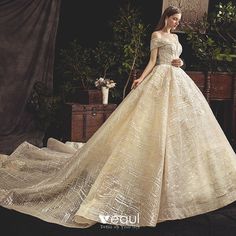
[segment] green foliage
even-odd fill
[[[69,43],[68,47],[60,50],[60,58],[59,63],[57,69],[57,74],[63,76],[60,92],[62,95],[64,101],[72,101],[76,100],[76,95],[80,89],[96,89],[95,84],[96,79],[100,77],[106,78],[109,71],[115,64],[115,60],[116,58],[112,42],[104,41],[99,41],[95,47],[96,48],[84,48],[76,39]],[[112,97],[117,97],[115,91],[111,91]]]
[[[96,72],[92,64],[92,53],[93,55],[92,49],[82,47],[79,42],[76,39],[69,43],[69,44],[68,48],[62,49],[60,51],[60,69],[65,79],[65,89],[69,90],[68,92],[72,89],[76,87],[80,87],[84,89],[89,89],[94,86],[94,76]]]
[[[107,73],[109,69],[110,69],[115,65],[116,61],[116,56],[114,52],[114,46],[112,42],[108,41],[99,41],[97,45],[93,51],[94,59],[94,65],[96,69],[97,75],[97,77],[101,77],[105,79],[106,79]]]
[[[140,10],[130,3],[127,3],[126,5],[120,8],[117,16],[115,20],[111,22],[113,33],[114,45],[116,49],[116,53],[118,61],[117,72],[120,74],[121,78],[127,78],[123,89],[123,99],[125,96],[125,92],[127,87],[130,80],[131,74],[133,69],[139,67],[144,63],[147,57],[147,51],[145,47],[145,43],[146,35],[149,26],[147,26],[143,23]]]
[[[112,21],[109,22],[112,29],[113,35],[111,41],[99,41],[94,48],[84,48],[76,39],[69,43],[68,47],[60,50],[60,59],[57,68],[57,75],[62,76],[62,84],[61,88],[64,100],[68,100],[68,96],[72,98],[78,92],[78,88],[90,89],[95,87],[94,82],[100,77],[101,77],[113,80],[118,84],[115,88],[111,90],[111,97],[118,100],[125,97],[125,92],[131,77],[132,70],[139,67],[146,62],[149,51],[146,49],[145,40],[148,27],[142,22],[141,11],[130,3],[127,3],[118,10],[117,14]]]
[[[231,1],[226,4],[220,3],[216,5],[214,11],[209,14],[204,16],[201,21],[197,22],[193,25],[186,25],[185,30],[187,37],[187,41],[191,46],[195,55],[198,60],[199,65],[202,70],[213,71],[228,71],[230,72],[235,71],[236,51],[236,7]]]
[[[45,131],[50,125],[52,123],[56,124],[58,123],[57,118],[57,112],[62,102],[60,97],[53,96],[52,91],[49,89],[47,87],[43,82],[36,82],[34,85],[32,92],[27,102],[26,108],[28,112],[32,113],[34,117],[35,123],[38,129]]]

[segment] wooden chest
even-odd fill
[[[67,110],[69,114],[69,120],[70,132],[69,137],[72,142],[87,142],[88,140],[97,130],[105,121],[109,116],[116,108],[118,104],[106,104],[108,105],[100,104],[84,104],[74,103],[65,104],[67,105]]]

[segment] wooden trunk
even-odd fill
[[[87,104],[89,105],[74,103],[69,103],[67,104],[66,104],[68,108],[70,120],[70,140],[74,142],[87,142],[90,137],[94,134],[116,108],[118,104],[106,104],[108,105],[100,104]]]
[[[211,100],[229,100],[233,99],[233,97],[234,91],[233,93],[234,85],[234,75],[224,72],[217,72],[210,74],[206,75],[202,72],[196,71],[188,71],[186,72],[200,89],[205,96],[208,101]]]

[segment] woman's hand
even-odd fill
[[[135,80],[134,79],[132,86],[131,87],[131,91],[134,87],[134,89],[144,80],[140,78]]]
[[[178,59],[173,59],[171,63],[173,65],[171,66],[179,67],[183,66],[184,63],[183,62],[180,58],[176,58]]]

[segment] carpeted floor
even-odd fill
[[[86,229],[81,229],[69,228],[45,222],[37,218],[0,207],[0,219],[1,235],[4,236],[93,236],[102,235],[117,236],[115,235],[124,236],[144,235],[153,236],[151,235],[160,236],[236,236],[236,202],[235,202],[225,207],[209,213],[181,220],[165,222],[159,224],[154,228],[147,227],[143,228],[117,227],[108,225],[98,224]]]

